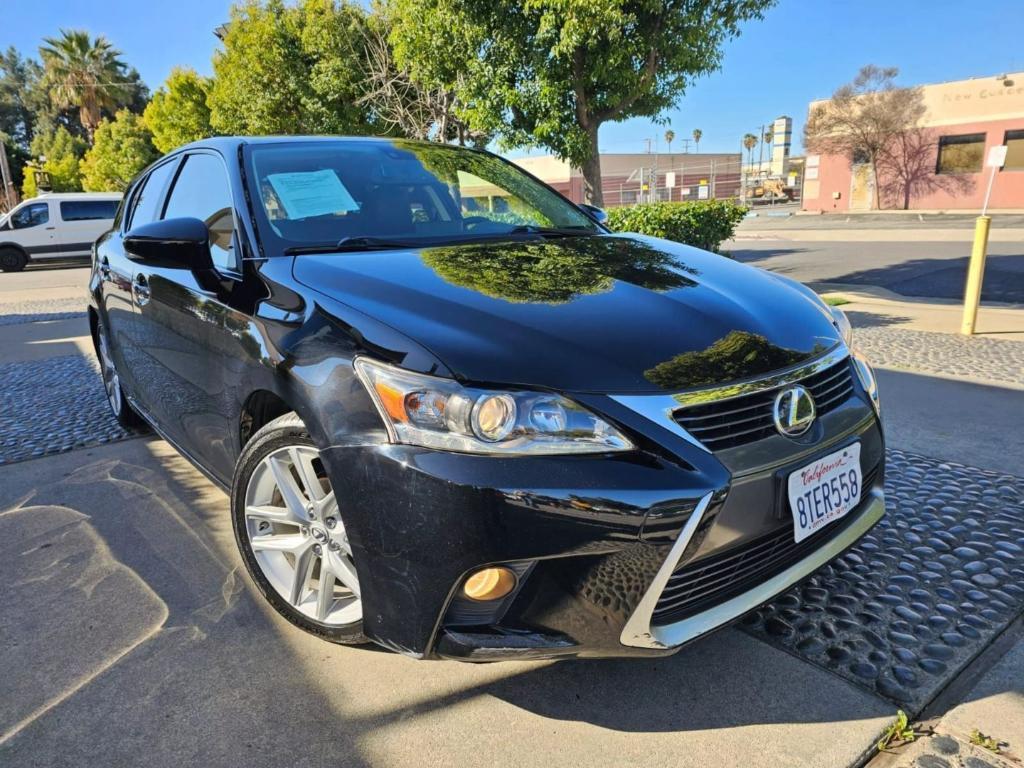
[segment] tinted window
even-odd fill
[[[304,243],[331,244],[345,237],[378,237],[428,245],[482,238],[506,239],[523,234],[524,229],[540,227],[579,231],[581,235],[602,231],[592,220],[550,188],[526,175],[518,167],[490,154],[443,145],[399,140],[385,141],[284,142],[252,146],[250,178],[263,227],[271,233],[267,239],[283,247]]]
[[[26,206],[15,212],[11,217],[11,225],[13,229],[21,229],[34,227],[47,223],[49,219],[48,203],[34,203]]]
[[[172,171],[175,166],[175,162],[168,162],[154,169],[144,181],[140,190],[135,197],[132,210],[128,224],[129,228],[154,221],[159,218],[159,205],[162,199],[162,193],[166,186]]]
[[[1010,130],[1005,133],[1004,139],[1004,143],[1008,148],[1006,161],[1002,170],[1024,170],[1024,130]]]
[[[205,154],[195,154],[187,157],[170,193],[163,219],[186,217],[196,218],[205,222],[210,232],[211,253],[215,267],[232,269],[236,267],[233,249],[234,224],[232,199],[225,167],[216,156]]]
[[[117,212],[118,200],[88,200],[86,201],[62,201],[60,204],[61,218],[65,221],[104,220],[112,220]]]
[[[940,137],[937,167],[937,174],[950,174],[973,173],[981,171],[984,157],[985,145],[985,133]]]

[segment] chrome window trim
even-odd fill
[[[673,417],[676,411],[687,406],[700,405],[732,399],[790,384],[826,369],[849,357],[851,350],[841,341],[837,346],[816,359],[798,364],[762,377],[714,387],[689,389],[675,394],[625,395],[609,395],[611,399],[707,452],[712,452],[695,437],[678,424]]]
[[[883,517],[885,509],[884,493],[878,488],[871,490],[856,520],[838,535],[786,570],[737,596],[702,612],[670,625],[654,626],[652,620],[654,610],[663,591],[706,511],[711,499],[711,494],[702,498],[691,517],[687,522],[645,594],[624,627],[619,640],[625,646],[656,649],[670,649],[702,635],[733,620],[773,598],[818,569],[850,547]]]

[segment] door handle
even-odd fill
[[[98,269],[100,277],[102,281],[109,281],[110,279],[111,269],[109,264],[109,260],[104,256],[100,261]]]
[[[44,228],[47,230],[54,230],[56,229],[55,226],[48,226]]]
[[[132,288],[136,304],[140,307],[144,306],[150,301],[151,291],[146,276],[141,273],[137,273],[134,278]]]

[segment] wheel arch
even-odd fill
[[[238,431],[239,449],[243,449],[255,433],[269,422],[287,413],[298,410],[281,395],[268,389],[258,389],[251,392],[244,401],[238,419],[237,427]]]
[[[12,249],[19,252],[28,259],[30,259],[30,255],[23,245],[13,241],[0,241],[0,249]]]

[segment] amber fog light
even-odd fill
[[[466,581],[463,587],[464,594],[471,599],[481,601],[495,600],[505,597],[514,589],[516,582],[516,575],[510,570],[503,567],[481,569],[470,576]]]

